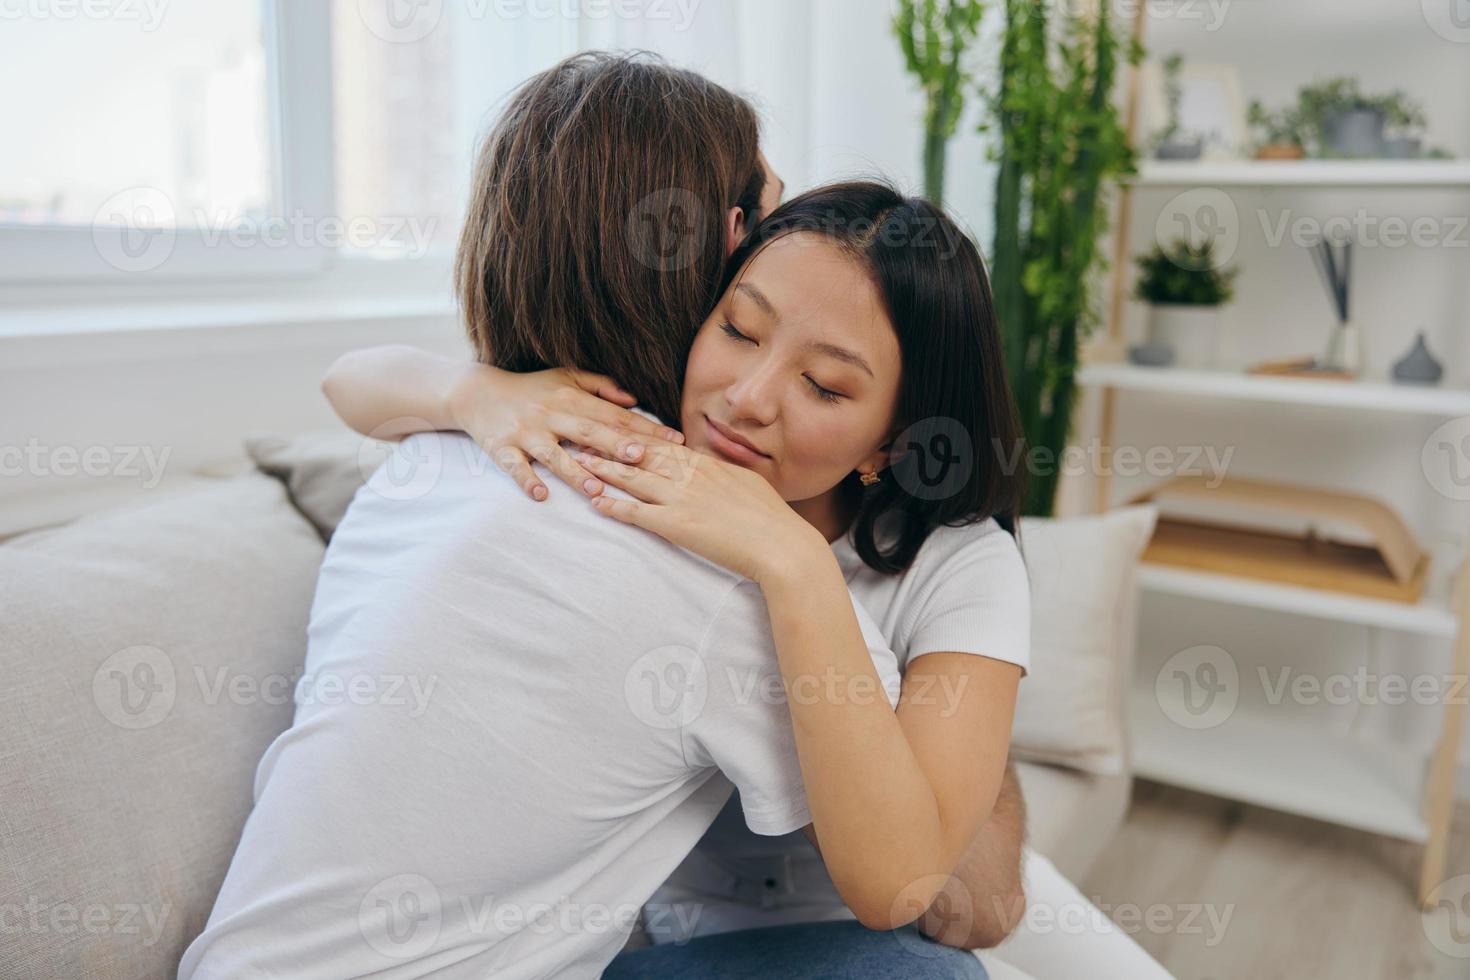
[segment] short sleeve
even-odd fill
[[[939,529],[915,561],[924,565],[914,569],[918,579],[906,625],[908,662],[926,653],[945,652],[971,653],[1016,664],[1026,671],[1029,666],[1031,614],[1031,592],[1027,570],[1020,550],[1012,535],[992,522],[978,533],[976,527]]]
[[[743,581],[729,596],[711,622],[699,649],[705,695],[702,707],[682,728],[686,760],[691,765],[718,767],[738,790],[746,824],[756,835],[779,836],[799,830],[811,820],[766,605],[757,585]],[[852,695],[884,698],[890,707],[896,706],[900,685],[897,661],[869,614],[855,600],[854,607],[880,683],[878,690],[852,689]]]

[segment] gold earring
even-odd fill
[[[879,482],[882,478],[875,472],[860,473],[860,481],[863,486],[871,486]]]

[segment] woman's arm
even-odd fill
[[[601,492],[603,485],[559,447],[564,439],[618,458],[636,460],[643,454],[639,436],[682,442],[680,433],[629,411],[636,399],[607,377],[573,369],[557,369],[519,374],[472,362],[453,359],[403,345],[387,345],[344,354],[332,364],[322,382],[323,392],[340,418],[356,432],[379,439],[396,440],[419,431],[456,430],[467,432],[535,500],[545,500],[549,492],[530,464],[532,459],[542,463],[569,485],[592,497]]]
[[[1008,763],[991,813],[933,901],[916,923],[921,933],[944,945],[970,950],[994,948],[1010,936],[1025,914],[1027,900],[1022,877],[1022,849],[1025,837],[1026,809],[1013,764]],[[819,854],[821,850],[811,823],[802,829]]]
[[[473,362],[448,358],[405,345],[386,345],[345,353],[330,366],[322,381],[322,391],[340,418],[356,432],[382,439],[398,439],[420,431],[451,430],[460,428],[450,405],[468,375],[491,370]]]
[[[930,652],[909,661],[896,713],[884,695],[838,562],[824,537],[792,511],[760,475],[678,446],[653,446],[638,469],[583,455],[584,465],[637,499],[596,498],[593,502],[604,514],[645,528],[761,585],[766,600],[814,829],[822,856],[841,897],[864,925],[885,931],[917,920],[944,889],[995,804],[1002,778],[1021,667],[970,653]]]
[[[871,929],[892,929],[918,919],[944,890],[994,806],[1003,776],[1020,667],[1000,661],[961,653],[929,653],[908,666],[897,714],[880,698],[789,698],[798,755],[820,849],[837,889],[857,917]],[[821,548],[793,549],[759,580],[767,600],[782,674],[789,690],[803,677],[822,678],[831,670],[839,680],[837,691],[862,689],[856,678],[878,680],[854,613],[844,578],[829,547],[818,537]]]

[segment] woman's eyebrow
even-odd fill
[[[827,355],[858,367],[873,378],[873,373],[865,359],[855,352],[846,348],[822,342],[809,342],[803,346],[805,350]]]
[[[737,285],[736,290],[744,293],[769,316],[775,319],[779,318],[771,301],[755,286],[747,282],[742,282]]]

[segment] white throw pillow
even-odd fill
[[[1019,692],[1011,745],[1013,758],[1065,766],[1100,775],[1117,775],[1128,771],[1128,751],[1125,709],[1136,631],[1136,570],[1138,559],[1152,535],[1158,512],[1152,504],[1123,507],[1101,515],[1059,519],[1022,518],[1021,541],[1032,587],[1031,666]]]

